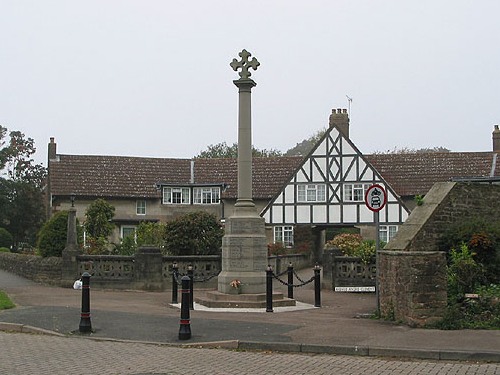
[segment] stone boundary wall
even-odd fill
[[[360,257],[338,256],[334,256],[332,264],[332,290],[335,290],[335,287],[375,287],[376,283],[376,263],[363,263]]]
[[[442,318],[445,311],[447,300],[446,259],[445,252],[438,252],[441,236],[450,225],[462,221],[477,218],[486,218],[493,221],[500,221],[500,185],[496,184],[472,182],[447,182],[435,184],[424,198],[424,204],[416,207],[394,237],[379,254],[379,274],[380,288],[379,293],[380,311],[383,317],[389,318],[415,326],[423,326]]]
[[[59,285],[61,280],[62,258],[54,257],[43,258],[38,256],[24,254],[8,253],[0,252],[0,269],[2,269],[31,280],[42,283],[52,285]]]
[[[88,272],[92,275],[91,280],[92,287],[114,289],[131,289],[157,291],[169,290],[172,284],[172,266],[176,261],[180,274],[186,274],[189,265],[193,266],[195,288],[202,289],[212,289],[217,287],[217,275],[221,269],[221,255],[201,256],[163,256],[156,248],[142,248],[134,256],[102,255],[79,255],[75,257],[76,266],[67,280],[63,280],[63,258],[57,257],[43,258],[39,256],[13,253],[0,253],[0,268],[37,282],[58,286],[71,287],[74,281],[80,277],[83,272]],[[274,265],[280,263],[285,270],[291,261],[297,270],[310,265],[309,256],[300,254],[287,256],[269,257],[269,264]]]
[[[288,255],[276,255],[268,257],[268,264],[272,267],[275,274],[279,274],[287,270],[289,264],[291,263],[295,271],[303,269],[311,265],[310,255],[298,254],[290,254]]]
[[[379,276],[380,313],[383,317],[398,321],[402,321],[411,326],[421,326],[432,323],[441,318],[447,303],[447,279],[445,254],[441,252],[421,252],[393,251],[381,250],[379,254],[379,268],[384,271]]]

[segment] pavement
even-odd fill
[[[171,292],[159,292],[100,290],[93,288],[91,284],[90,298],[92,333],[84,336],[101,341],[117,341],[151,343],[181,347],[190,346],[198,348],[209,347],[295,353],[317,353],[364,356],[413,358],[433,360],[494,362],[500,364],[500,330],[467,330],[447,331],[431,329],[419,329],[371,318],[376,308],[376,294],[364,293],[340,293],[323,289],[321,295],[321,307],[314,307],[314,291],[311,284],[294,290],[294,297],[299,302],[297,308],[274,308],[274,312],[267,312],[263,309],[209,309],[197,305],[190,313],[191,339],[179,341],[180,313],[179,305],[171,305]],[[81,291],[38,284],[0,269],[0,289],[6,292],[17,306],[13,309],[0,311],[0,331],[36,333],[55,336],[80,337],[79,329],[81,305]],[[195,294],[205,292],[195,284]],[[286,292],[284,287],[277,283],[276,288]]]

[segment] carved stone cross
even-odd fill
[[[257,68],[260,64],[254,56],[250,61],[249,58],[252,55],[244,49],[238,54],[242,58],[239,62],[235,57],[230,64],[234,71],[236,71],[240,68],[242,69],[239,73],[240,78],[244,79],[248,79],[251,75],[248,68],[252,68],[257,71]]]

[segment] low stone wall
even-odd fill
[[[387,251],[381,250],[379,254],[379,264],[382,271],[379,276],[380,294],[379,292],[381,316],[392,320],[404,322],[411,326],[422,326],[435,322],[443,316],[447,303],[447,279],[445,254],[441,252],[427,252]]]
[[[337,291],[361,291],[359,288],[368,288],[371,290],[361,290],[364,291],[376,291],[371,289],[375,287],[376,283],[376,265],[372,263],[365,264],[359,257],[335,256],[334,255],[332,265],[332,290]],[[357,290],[349,290],[348,287],[358,288]]]
[[[43,258],[39,256],[8,253],[0,253],[0,268],[38,282],[54,285],[69,287],[85,272],[91,273],[91,287],[114,289],[134,289],[156,291],[168,290],[172,284],[172,266],[176,263],[180,274],[186,274],[189,266],[193,266],[194,286],[198,289],[212,289],[217,288],[217,276],[221,270],[221,256],[217,255],[207,256],[163,256],[157,248],[140,248],[134,256],[101,255],[78,255],[74,256],[75,268],[70,264],[70,273],[66,272],[66,279],[62,279],[63,259],[58,257],[48,258]],[[269,264],[273,265],[274,269],[286,269],[291,261],[296,270],[310,265],[309,257],[305,255],[289,255],[291,256],[269,257]]]
[[[0,252],[0,269],[2,269],[26,278],[38,282],[51,285],[59,285],[61,279],[62,259],[58,257],[53,257],[43,258],[39,256],[13,253],[6,253]]]
[[[295,270],[299,270],[311,266],[311,261],[309,255],[299,254],[291,254],[287,255],[268,256],[268,264],[272,267],[275,274],[279,274],[285,271],[288,267],[290,263],[291,263]]]

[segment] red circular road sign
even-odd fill
[[[380,184],[375,184],[370,186],[367,190],[365,194],[365,203],[368,208],[372,211],[377,212],[381,210],[386,204],[387,200],[387,195],[385,190]]]

